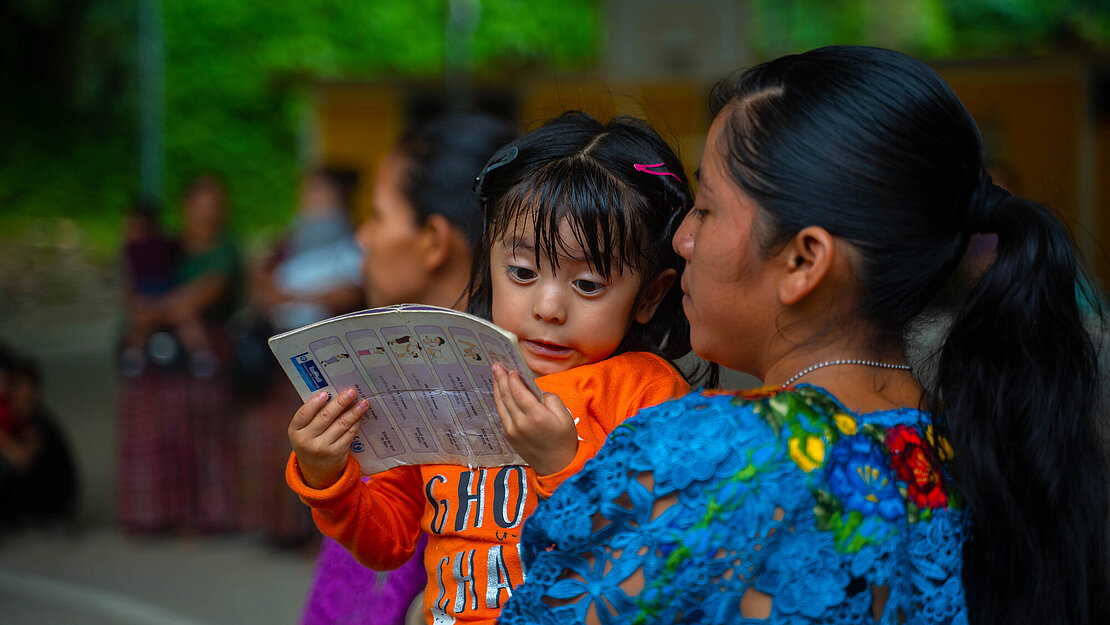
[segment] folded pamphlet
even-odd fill
[[[423,305],[401,304],[338,316],[269,338],[269,346],[304,402],[322,389],[334,396],[352,386],[370,403],[351,448],[361,465],[363,473],[368,475],[401,465],[442,463],[479,467],[525,464],[506,441],[493,398],[492,363],[517,371],[536,397],[542,396],[519,348],[515,336],[476,316],[449,309]]]

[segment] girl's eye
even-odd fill
[[[513,266],[509,266],[506,270],[510,277],[516,282],[525,283],[533,280],[536,276],[535,271],[524,267]]]
[[[601,292],[606,287],[601,283],[589,280],[580,279],[573,282],[574,286],[577,290],[585,295],[595,295]]]

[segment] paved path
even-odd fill
[[[312,560],[305,554],[271,551],[248,539],[134,539],[121,536],[110,529],[84,531],[74,535],[40,532],[25,533],[0,545],[0,607],[5,625],[102,625],[210,625],[296,623],[311,574]]]
[[[115,424],[115,371],[110,354],[116,327],[113,311],[85,314],[81,311],[42,311],[30,317],[0,319],[0,341],[35,356],[43,367],[46,405],[54,412],[71,445],[80,473],[83,489],[77,529],[69,534],[36,530],[0,541],[0,622],[4,625],[218,625],[287,624],[296,623],[312,575],[312,552],[278,552],[249,537],[202,538],[127,538],[117,533],[113,527]]]

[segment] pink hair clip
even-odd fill
[[[678,176],[670,172],[664,171],[653,171],[649,168],[655,168],[663,166],[665,163],[661,162],[654,164],[634,164],[634,169],[641,172],[659,176],[671,176],[682,182]]]

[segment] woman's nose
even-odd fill
[[[688,261],[691,260],[694,238],[694,232],[693,219],[688,214],[683,220],[672,239],[672,247],[679,256]]]
[[[373,227],[370,220],[366,220],[357,230],[355,234],[355,239],[357,244],[364,253],[368,252],[371,246],[370,244],[373,235],[372,231]]]

